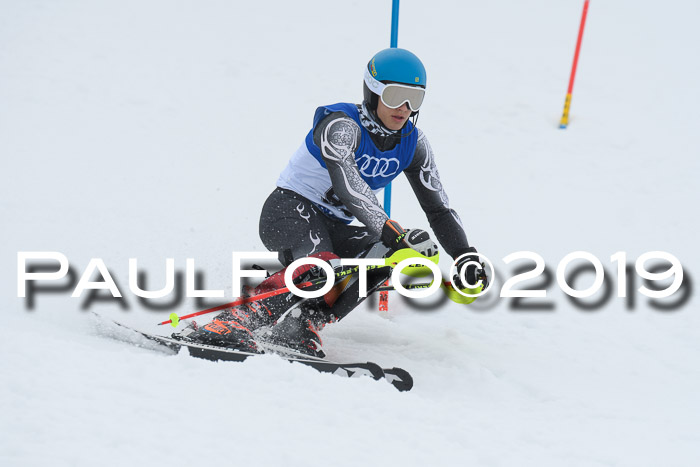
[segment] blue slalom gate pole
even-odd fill
[[[398,29],[399,7],[399,0],[392,0],[392,12],[391,31],[390,48],[397,48],[398,36]],[[389,218],[391,215],[391,198],[392,188],[390,182],[384,189],[384,209]]]
[[[392,0],[392,14],[391,33],[391,37],[390,48],[397,48],[398,34],[398,27],[399,5],[399,0]]]
[[[392,12],[391,31],[390,48],[397,48],[398,34],[399,0],[392,0]],[[390,182],[384,189],[384,209],[388,217],[391,217],[391,198],[392,188]],[[378,305],[379,311],[388,313],[388,291],[381,291]],[[387,280],[384,285],[389,286],[389,280]]]

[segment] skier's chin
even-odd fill
[[[388,129],[395,131],[399,130],[403,127],[406,122],[406,118],[404,117],[397,117],[391,116],[390,120],[388,125],[386,125]]]

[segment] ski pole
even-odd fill
[[[238,300],[203,310],[179,317],[171,315],[170,319],[157,324],[160,325],[170,324],[174,322],[218,311],[261,300],[271,297],[290,292],[289,287],[284,287],[252,296],[239,298]],[[302,289],[326,282],[326,278],[320,278],[295,285],[297,288]],[[353,268],[336,273],[336,278],[357,272],[359,267]]]
[[[582,15],[577,41],[574,57],[567,93],[565,101],[564,108],[560,123],[560,129],[566,129],[569,122],[569,113],[571,102],[574,82],[583,34],[589,4],[589,0],[585,0]]]
[[[169,319],[158,324],[158,325],[173,324],[175,327],[179,321],[233,307],[247,303],[253,302],[285,293],[290,291],[288,287],[277,289],[252,296],[239,298],[235,301],[179,317],[176,313],[172,313]],[[413,250],[407,248],[396,251],[390,256],[384,259],[384,264],[376,266],[367,266],[367,270],[388,267],[393,267],[400,262],[408,259],[417,258],[425,258],[437,264],[439,260],[439,255],[429,258]],[[402,273],[418,277],[424,274],[425,266],[419,266],[415,267],[407,266]],[[339,271],[334,276],[336,280],[359,271],[359,265]],[[326,278],[320,278],[297,285],[295,286],[300,289],[326,282]]]
[[[408,290],[423,289],[429,288],[433,283],[420,283],[418,284],[412,284],[404,285],[403,288]],[[394,285],[383,285],[375,290],[379,292],[383,292],[396,291],[397,289]],[[389,282],[387,281],[385,284]]]
[[[445,280],[441,283],[440,288],[447,296],[451,300],[456,303],[463,304],[468,304],[473,302],[478,296],[469,296],[469,294],[477,294],[483,290],[483,286],[479,286],[479,288],[471,289],[465,289],[469,292],[466,296],[458,292],[450,281]],[[408,290],[423,289],[429,288],[433,284],[432,283],[427,283],[411,284],[403,286],[403,288]],[[388,293],[388,292],[397,290],[396,286],[386,285],[378,288],[377,291]]]
[[[179,317],[175,316],[168,320],[158,323],[158,325],[170,324],[174,322],[177,324],[179,321],[237,306],[257,301],[285,293],[290,291],[288,287],[285,287],[247,297],[243,297],[235,301]],[[451,282],[447,281],[443,281],[440,287],[448,296],[452,300],[458,303],[465,304],[474,301],[460,295],[455,292]],[[410,284],[403,286],[404,289],[411,290],[428,288],[433,284],[431,283]],[[307,288],[325,281],[325,278],[321,278],[303,283],[297,285],[297,288]],[[396,286],[380,286],[376,291],[396,291]],[[346,272],[343,274],[348,274],[351,272]]]

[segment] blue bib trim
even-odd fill
[[[409,120],[402,131],[403,139],[390,151],[380,151],[373,142],[369,133],[361,123],[358,110],[355,104],[345,103],[338,103],[331,105],[319,107],[315,112],[312,129],[307,135],[305,140],[308,151],[318,161],[322,167],[327,168],[322,157],[320,148],[314,144],[313,133],[318,123],[326,116],[334,112],[343,112],[357,123],[361,131],[361,137],[359,146],[355,152],[355,158],[361,176],[371,189],[375,190],[385,187],[405,169],[409,166],[414,156],[417,143],[418,131],[411,132],[413,125]]]

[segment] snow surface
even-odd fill
[[[371,54],[389,44],[390,2],[362,2],[92,1],[0,0],[0,216],[3,220],[0,271],[0,465],[271,465],[694,466],[700,462],[700,322],[696,295],[674,311],[660,311],[636,291],[633,308],[615,295],[593,311],[577,309],[554,283],[547,289],[552,311],[513,311],[510,300],[487,297],[467,307],[430,298],[413,304],[392,295],[389,317],[378,314],[375,299],[324,331],[325,348],[332,359],[373,361],[410,370],[416,383],[408,394],[367,378],[348,380],[265,356],[242,364],[209,362],[133,346],[109,337],[128,337],[96,321],[69,289],[37,295],[34,311],[17,294],[17,251],[64,252],[78,277],[92,258],[102,258],[125,296],[128,311],[111,302],[95,302],[89,309],[150,330],[170,312],[146,310],[128,289],[128,258],[137,257],[154,289],[163,285],[165,258],[175,258],[178,272],[194,257],[208,288],[231,291],[231,251],[265,251],[257,235],[258,212],[283,166],[308,130],[316,105],[361,99],[361,72]],[[699,86],[698,2],[592,1],[567,130],[558,129],[581,9],[582,1],[464,2],[401,2],[400,45],[417,53],[428,67],[428,95],[418,124],[430,138],[451,203],[464,219],[471,242],[494,262],[502,283],[520,263],[505,265],[503,256],[526,249],[542,255],[552,273],[565,254],[582,249],[602,260],[616,291],[614,252],[626,251],[630,262],[646,251],[665,250],[682,260],[688,285],[696,284],[700,266],[697,249]],[[392,216],[407,227],[428,226],[403,177],[394,184]],[[182,314],[199,308],[192,298],[176,309]],[[579,289],[593,282],[590,275],[580,278]]]

